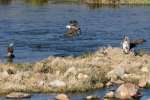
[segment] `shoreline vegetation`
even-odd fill
[[[22,2],[33,5],[40,5],[51,4],[64,3],[73,4],[71,3],[76,4],[80,4],[95,5],[109,5],[107,6],[112,5],[150,5],[150,0],[21,0],[23,1],[17,0],[1,0],[0,3],[2,5],[7,5],[11,4],[15,2],[18,3]]]
[[[90,4],[95,4],[108,5],[149,5],[150,4],[150,0],[84,0],[85,3]]]
[[[29,64],[1,64],[0,69],[0,95],[5,95],[11,92],[21,92],[32,93],[36,92],[45,93],[50,93],[54,92],[58,93],[65,92],[83,92],[85,91],[99,89],[109,85],[114,84],[133,83],[140,86],[141,87],[149,87],[150,85],[150,54],[141,52],[137,55],[136,56],[131,53],[129,54],[125,54],[123,53],[121,48],[116,48],[109,47],[105,48],[102,48],[98,50],[93,53],[90,53],[84,54],[78,57],[53,57],[51,56],[46,59],[43,60],[35,63]]]

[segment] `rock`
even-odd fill
[[[108,72],[106,76],[106,78],[113,80],[116,80],[117,79],[117,75],[113,72],[115,71],[113,70],[109,72]]]
[[[142,88],[146,87],[147,83],[147,81],[145,80],[140,80],[138,86]]]
[[[40,87],[44,87],[45,83],[43,80],[41,80],[37,82],[37,86]]]
[[[145,72],[149,72],[148,68],[147,67],[143,67],[142,66],[141,71],[147,73]]]
[[[100,96],[88,96],[87,95],[86,100],[100,100]]]
[[[106,83],[106,86],[109,87],[113,85],[113,83],[109,81],[109,82]]]
[[[55,80],[49,83],[51,84],[48,84],[52,87],[56,88],[65,87],[66,85],[67,84],[63,81],[57,80]]]
[[[120,85],[124,83],[124,81],[120,80],[116,80],[112,82],[115,84]]]
[[[123,77],[125,73],[125,69],[122,67],[118,67],[113,70],[107,73],[106,77],[109,79],[114,79],[114,80],[118,78],[118,77],[121,78]]]
[[[56,96],[56,100],[69,100],[69,97],[65,94],[60,94]]]
[[[114,72],[117,76],[118,77],[122,78],[125,73],[125,69],[122,67],[118,67],[114,69]]]
[[[10,75],[9,75],[7,71],[3,71],[5,72],[1,72],[0,75],[0,81],[2,81],[7,78],[9,78]]]
[[[79,80],[86,80],[88,77],[88,75],[81,73],[79,73],[77,77]]]
[[[106,93],[104,97],[105,98],[113,98],[114,97],[114,93],[115,92],[111,91],[107,93]]]
[[[96,90],[97,89],[104,87],[104,84],[102,83],[96,83],[95,86]]]
[[[135,82],[136,82],[136,81],[141,79],[141,75],[135,74],[124,74],[123,79],[123,80],[127,81],[131,80],[129,81]]]
[[[17,99],[26,98],[30,98],[31,96],[31,94],[19,92],[13,92],[9,94],[5,97],[11,99]]]
[[[131,99],[133,95],[134,96],[136,94],[137,94],[139,88],[137,88],[139,87],[131,83],[127,83],[125,84],[124,84],[119,87],[118,88],[115,92],[115,97],[119,99]]]

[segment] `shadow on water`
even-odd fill
[[[10,5],[12,1],[13,0],[0,0],[0,5]]]
[[[41,6],[49,3],[47,2],[50,0],[25,0],[25,3],[37,6]]]
[[[111,4],[113,5],[109,5],[97,4],[86,4],[86,6],[90,9],[95,9],[108,7],[106,8],[119,8],[120,5],[115,5]]]

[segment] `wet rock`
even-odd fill
[[[100,100],[100,96],[88,96],[87,95],[86,100]]]
[[[127,83],[125,84],[124,84],[119,87],[118,88],[115,92],[115,97],[119,99],[131,99],[133,95],[134,96],[136,94],[137,94],[139,88],[137,88],[139,87],[131,83]]]
[[[69,97],[65,94],[60,94],[56,96],[56,100],[69,100]]]
[[[65,87],[66,85],[67,84],[63,81],[57,80],[55,80],[49,83],[51,84],[48,84],[52,87],[56,88]]]
[[[11,99],[17,99],[26,98],[30,98],[31,96],[31,94],[19,92],[13,92],[9,94],[5,97]]]
[[[106,93],[104,97],[105,98],[114,98],[114,92],[113,91],[109,91],[111,92]]]

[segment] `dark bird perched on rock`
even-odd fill
[[[143,39],[138,39],[130,40],[129,37],[125,36],[124,37],[122,44],[123,51],[126,55],[127,54],[135,47],[140,44],[142,44],[146,41]]]
[[[79,24],[76,20],[73,20],[69,21],[69,23],[66,27],[68,30],[66,34],[66,35],[70,36],[74,36],[79,34],[80,32],[80,28]]]
[[[7,49],[7,57],[10,58],[14,58],[16,56],[12,53],[14,53],[14,47],[13,49],[14,44],[13,43],[9,44],[9,45]]]

